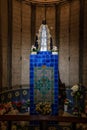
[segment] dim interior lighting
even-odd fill
[[[28,4],[28,3],[37,4],[56,4],[67,1],[68,0],[18,0],[16,1],[23,2],[24,2]]]

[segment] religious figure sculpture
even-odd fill
[[[52,38],[50,32],[48,28],[48,25],[47,25],[45,20],[43,20],[39,30],[39,32],[36,36],[35,45],[36,48],[40,50],[38,51],[47,51],[52,50],[53,46],[52,42]]]

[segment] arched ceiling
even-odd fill
[[[44,3],[49,2],[50,3],[55,2],[59,2],[61,0],[29,0],[32,2],[37,2],[42,3],[40,2]]]
[[[36,4],[53,4],[60,3],[65,1],[67,0],[21,0],[23,1]]]

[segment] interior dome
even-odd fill
[[[59,0],[25,0],[25,1],[33,3],[36,3],[41,4],[39,3],[44,4],[48,4],[59,3],[61,1]],[[60,0],[62,1],[64,0]]]

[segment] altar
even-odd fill
[[[51,106],[51,114],[53,115],[57,115],[58,113],[58,78],[59,80],[58,71],[58,51],[57,53],[53,53],[54,51],[56,52],[57,50],[52,43],[52,38],[50,34],[50,32],[46,23],[44,21],[40,27],[39,32],[36,39],[35,45],[33,47],[32,51],[30,55],[30,113],[31,115],[35,114],[39,114],[38,113],[36,110],[36,105],[39,103],[49,103]],[[37,53],[32,53],[35,52]]]

